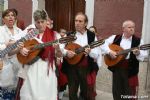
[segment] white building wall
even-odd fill
[[[142,37],[144,41],[147,45],[148,42],[150,45],[150,0],[144,0],[144,7],[143,22]],[[149,98],[150,96],[150,80],[149,82],[150,78],[150,49],[149,51],[149,55],[148,60],[147,67],[146,71],[147,70],[146,75],[146,79],[145,90],[147,91]]]
[[[45,0],[38,0],[38,9],[44,9],[45,11]]]
[[[86,2],[86,8],[85,12],[88,17],[88,21],[89,20],[87,28],[88,28],[93,25],[94,13],[94,4],[95,0],[85,0]]]
[[[142,37],[145,43],[150,43],[150,0],[144,0],[144,9],[143,22],[142,35]]]
[[[32,0],[32,5],[33,3],[32,10],[33,8],[32,13],[33,16],[33,12],[38,9],[44,9],[45,11],[45,0]],[[32,24],[34,21],[32,17],[32,19]]]
[[[38,4],[39,0],[32,0],[32,17],[34,12],[34,11],[38,9]],[[33,16],[32,18],[32,23],[34,23]]]
[[[8,0],[4,0],[4,10],[8,9]]]

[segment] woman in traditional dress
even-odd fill
[[[57,52],[57,48],[58,46],[54,45],[56,46],[49,46],[44,48],[38,56],[38,60],[35,62],[29,65],[24,65],[24,69],[26,73],[24,75],[24,81],[20,91],[20,99],[23,100],[57,100],[57,80],[56,73],[55,60],[55,56]],[[39,42],[47,42],[52,41],[58,38],[58,35],[52,30],[47,27],[47,15],[45,11],[43,10],[36,10],[34,13],[34,18],[35,24],[28,27],[31,28],[35,27],[40,30],[38,31],[40,32],[38,36],[37,35],[37,40],[39,40]],[[21,54],[25,56],[26,56],[29,54],[29,50],[27,48],[23,48],[21,51]],[[28,30],[27,28],[26,30]]]
[[[19,63],[17,62],[16,55],[13,55],[18,51],[20,47],[23,47],[23,44],[21,43],[18,44],[19,48],[15,48],[17,49],[11,51],[9,54],[4,57],[0,57],[1,58],[0,63],[1,61],[0,74],[0,100],[14,100],[16,87],[17,83],[17,74],[19,67]],[[12,44],[17,40],[21,38],[23,34],[22,33],[21,29],[20,29],[14,25],[16,19],[16,15],[13,9],[6,9],[2,14],[2,18],[4,25],[2,26],[0,26],[0,53],[2,54],[2,52],[1,50],[4,50],[8,46]]]

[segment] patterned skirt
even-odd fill
[[[14,100],[15,96],[15,89],[13,88],[4,88],[0,87],[0,100]]]

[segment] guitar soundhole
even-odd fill
[[[30,44],[30,46],[34,45],[36,44]]]
[[[119,50],[115,50],[115,52],[119,52]]]

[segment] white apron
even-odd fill
[[[24,67],[28,67],[27,75],[25,79],[22,87],[20,91],[20,94],[21,100],[57,100],[57,78],[55,72],[55,65],[54,65],[52,70],[51,66],[49,70],[49,75],[47,74],[48,70],[48,64],[47,62],[40,59],[32,65],[27,65]]]

